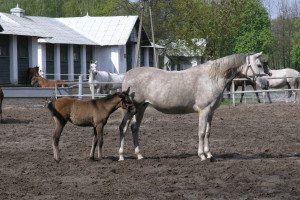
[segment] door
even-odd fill
[[[10,83],[10,67],[9,50],[9,35],[0,35],[0,84]]]
[[[18,60],[18,83],[20,84],[24,84],[26,83],[26,79],[27,71],[29,67],[29,62],[28,41],[28,37],[22,36],[18,36],[17,39],[17,54]]]
[[[46,44],[46,74],[47,74],[46,78],[48,79],[52,79],[52,80],[54,79],[54,75],[51,74],[54,74],[54,45],[52,44]]]
[[[64,80],[68,80],[68,75],[65,75],[69,73],[68,72],[68,45],[60,45],[60,62],[61,70],[61,74],[66,74],[64,75],[61,75],[61,79]]]
[[[75,74],[77,75],[74,75],[74,79],[78,79],[79,75],[78,74],[81,74],[81,65],[80,50],[80,46],[78,45],[74,45],[73,49],[74,53],[74,74]]]
[[[132,45],[130,44],[126,44],[126,58],[127,66],[127,70],[128,72],[131,68],[132,70]]]

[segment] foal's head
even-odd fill
[[[126,110],[126,112],[133,113],[137,112],[136,111],[136,108],[133,103],[133,102],[130,97],[129,93],[130,91],[130,87],[126,90],[128,91],[122,92],[123,93],[119,94],[119,96],[122,100],[121,101],[121,105],[123,110]]]
[[[36,72],[32,78],[31,82],[31,86],[35,86],[36,83],[38,83],[38,76],[39,76]]]
[[[270,69],[268,62],[263,62],[263,65],[264,73],[269,74],[267,75],[272,76],[272,72],[271,74]]]

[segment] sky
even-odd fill
[[[297,5],[298,13],[299,17],[300,15],[300,0],[263,0],[263,2],[267,10],[268,11],[271,18],[272,19],[274,19],[278,17],[280,13],[280,7],[281,9],[284,4],[287,8],[287,9],[291,10],[296,8],[295,5]]]
[[[299,15],[300,17],[300,0],[262,0],[264,4],[264,5],[269,13],[271,19],[274,19],[278,17],[280,13],[279,8],[283,6],[281,5],[286,5],[288,9],[293,9],[296,4],[298,7]],[[137,2],[140,0],[129,0],[132,2]]]

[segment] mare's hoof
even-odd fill
[[[207,159],[211,162],[214,162],[215,160],[215,158],[213,157],[211,157]]]
[[[92,161],[95,161],[95,158],[93,157],[88,158]]]
[[[53,159],[57,162],[55,163],[58,163],[62,160],[60,159]]]

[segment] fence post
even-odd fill
[[[244,93],[243,98],[244,96],[244,103],[248,103],[247,102],[246,98],[247,100],[246,96],[247,98],[247,93]],[[244,80],[244,91],[246,91],[246,85],[247,87],[246,83],[246,80]]]
[[[233,106],[235,106],[235,91],[234,80],[233,78],[232,85],[231,93]]]
[[[81,100],[83,99],[83,95],[82,97],[83,93],[83,77],[81,74],[79,77],[79,82],[78,95],[78,99]]]

